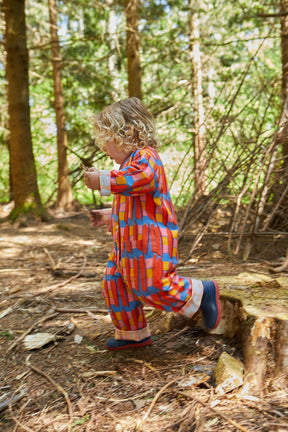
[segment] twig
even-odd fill
[[[186,406],[180,415],[180,418],[176,421],[166,426],[158,432],[163,432],[169,430],[174,430],[177,425],[184,422],[191,416],[191,412],[193,413],[192,409],[193,403],[189,404],[191,405]],[[191,422],[190,427],[194,426],[193,425]],[[188,414],[189,412],[190,416],[186,414]],[[179,430],[181,430],[180,428]]]
[[[9,405],[9,410],[11,417],[14,421],[16,424],[16,429],[18,426],[20,427],[28,432],[34,432],[33,430],[28,427],[24,425],[14,416],[12,408],[12,403],[14,403],[14,397],[15,397],[18,395],[15,395],[15,396],[11,398]],[[24,393],[22,390],[22,395],[21,397],[24,396],[25,391],[24,389]],[[19,395],[17,396],[20,396],[21,394],[21,390]]]
[[[98,313],[103,313],[108,314],[108,309],[107,309],[89,308],[85,309],[59,308],[57,308],[53,309],[57,312],[66,313],[87,313],[91,312]]]
[[[263,231],[265,231],[269,226],[270,221],[272,220],[286,195],[286,194],[288,190],[288,183],[287,185],[284,191],[283,191],[281,196],[277,203],[273,206],[273,210],[271,214],[269,216],[263,228]]]
[[[15,340],[11,346],[7,349],[7,353],[8,353],[20,342],[35,328],[40,324],[41,324],[46,321],[55,317],[59,314],[58,313],[54,313],[43,317],[35,323],[25,332],[17,339]]]
[[[2,411],[11,405],[15,403],[19,400],[24,397],[25,393],[26,392],[21,392],[18,394],[16,394],[8,399],[0,403],[0,412]]]
[[[28,361],[27,362],[27,366],[28,366],[35,372],[42,376],[53,385],[60,392],[64,395],[67,404],[69,416],[70,419],[67,425],[67,430],[70,432],[73,420],[73,412],[72,405],[67,392],[51,377],[44,372],[33,365]]]
[[[254,403],[249,400],[241,395],[237,393],[236,397],[242,401],[240,402],[242,402],[248,406],[261,412],[267,417],[273,420],[275,420],[275,415],[270,414],[268,411],[275,412],[270,410],[272,410],[272,408],[271,406],[267,407],[264,408],[260,406],[260,399],[257,405],[256,401],[255,403]],[[281,417],[281,420],[283,420],[283,417]],[[279,414],[278,412],[278,414],[276,413],[278,416]]]
[[[210,396],[208,402],[204,408],[203,412],[200,414],[199,421],[196,420],[196,427],[195,432],[202,432],[204,431],[205,423],[205,418],[210,407],[210,403],[213,395],[213,389],[211,388],[210,392]],[[196,402],[197,404],[197,399]],[[196,418],[196,416],[194,417]]]
[[[128,362],[131,361],[137,363],[143,364],[144,365],[148,368],[153,371],[156,371],[156,369],[148,363],[142,360],[131,358],[126,359],[124,360]]]
[[[206,407],[215,414],[221,417],[228,422],[243,432],[249,432],[249,430],[248,430],[224,414],[208,405],[208,404],[184,392],[176,391],[177,394],[188,398],[203,405],[205,407]]]
[[[266,427],[279,427],[283,428],[288,429],[288,425],[287,423],[283,424],[285,423],[279,423],[276,422],[272,423],[264,423],[263,426]]]
[[[132,400],[138,399],[142,397],[147,396],[150,392],[151,394],[152,389],[148,389],[150,390],[146,391],[143,393],[133,396],[122,399],[118,399],[107,397],[106,398],[99,396],[95,396],[96,399],[99,399],[104,401],[108,400],[112,402],[119,403],[120,403]]]
[[[50,263],[50,265],[53,272],[57,267],[51,255],[47,249],[45,248],[43,248],[44,251],[47,256]]]
[[[167,339],[162,342],[161,344],[167,343],[179,336],[186,332],[188,330],[192,328],[188,326],[185,326],[185,327],[175,334],[174,334]]]
[[[102,313],[109,314],[108,309],[102,309],[96,308],[90,307],[92,308],[88,308],[82,309],[83,308],[78,309],[68,308],[57,308],[53,309],[57,312],[66,313],[87,313],[91,312],[98,313]],[[154,308],[144,307],[144,311],[150,311],[150,310],[154,311],[156,309]]]
[[[157,401],[161,395],[161,394],[165,392],[165,390],[173,384],[178,380],[179,380],[179,377],[176,378],[168,383],[163,387],[158,392],[154,398],[149,408],[143,418],[138,423],[135,429],[135,431],[141,431],[142,428],[147,419],[151,412]]]
[[[287,248],[286,256],[284,261],[282,265],[278,267],[272,268],[270,267],[269,269],[274,272],[276,273],[280,272],[279,273],[285,270],[288,266],[288,250]]]
[[[81,269],[79,273],[78,273],[67,280],[63,282],[56,285],[51,286],[46,288],[39,292],[49,293],[47,292],[52,292],[55,290],[68,284],[73,280],[79,277],[80,277],[84,270],[86,265],[86,260],[87,262],[86,256],[84,256],[84,261]]]
[[[31,429],[20,422],[14,415],[12,409],[12,408],[9,404],[9,408],[11,417],[17,425],[18,426],[25,430],[25,431],[29,432],[33,432],[35,431]]]

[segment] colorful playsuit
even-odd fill
[[[115,338],[139,341],[150,336],[150,331],[143,312],[143,303],[150,305],[161,310],[177,312],[190,318],[199,309],[203,293],[203,286],[201,281],[179,276],[175,267],[178,261],[177,245],[178,241],[178,228],[176,218],[167,183],[163,165],[156,151],[151,146],[133,152],[122,164],[118,170],[107,171],[100,170],[100,194],[105,195],[114,194],[111,223],[113,242],[114,246],[109,258],[103,282],[103,292],[113,323],[116,328]]]

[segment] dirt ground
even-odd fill
[[[242,393],[240,388],[221,396],[216,391],[213,371],[223,350],[241,360],[243,355],[238,341],[207,334],[202,329],[188,328],[170,328],[164,314],[147,308],[146,315],[152,329],[153,343],[150,347],[113,353],[105,350],[105,340],[115,334],[102,297],[101,283],[111,245],[110,234],[101,229],[96,230],[90,226],[88,215],[83,212],[54,219],[48,223],[39,223],[26,227],[15,227],[6,222],[0,225],[1,250],[0,275],[0,432],[33,431],[121,432],[144,431],[149,432],[176,431],[180,432],[205,431],[288,431],[288,398],[287,390],[270,386],[269,366],[267,383],[261,395],[256,397]],[[224,273],[234,275],[249,269],[265,273],[270,264],[285,255],[286,247],[280,239],[263,239],[255,245],[253,258],[247,262],[231,261],[227,256],[227,238],[215,235],[200,243],[187,267],[186,274],[198,278],[211,278]],[[39,349],[28,350],[24,336],[47,332],[54,339]],[[180,259],[185,257],[191,246],[192,236],[186,236],[180,243]]]

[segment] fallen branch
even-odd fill
[[[55,291],[55,290],[64,286],[68,284],[73,280],[79,278],[82,274],[86,266],[86,262],[87,260],[85,255],[84,257],[84,261],[81,269],[80,272],[63,282],[46,288],[40,291],[40,293],[46,293]]]
[[[135,400],[141,398],[150,394],[153,389],[149,389],[149,390],[144,392],[144,393],[139,394],[129,397],[122,399],[111,398],[109,397],[95,396],[95,399],[99,399],[105,401],[113,402],[118,403],[127,402],[125,401]]]
[[[162,342],[162,344],[165,344],[176,338],[184,333],[188,330],[191,330],[191,327],[187,326],[185,326],[185,327],[175,334],[174,334],[167,339]]]
[[[108,309],[107,309],[89,308],[85,309],[59,308],[57,308],[53,309],[57,312],[66,313],[87,313],[91,312],[98,313],[103,313],[108,314]]]
[[[186,397],[193,400],[195,402],[199,403],[206,408],[207,408],[216,415],[220,416],[222,418],[243,432],[249,432],[249,430],[248,430],[224,414],[217,410],[213,408],[208,404],[184,392],[176,391],[176,392],[178,395]]]
[[[157,401],[161,395],[161,394],[165,392],[165,390],[177,381],[179,380],[179,377],[176,378],[168,383],[163,387],[158,392],[154,398],[149,408],[143,418],[138,423],[135,429],[135,431],[141,431],[141,430],[143,426],[150,414]]]
[[[43,317],[35,323],[25,332],[17,339],[15,340],[11,346],[7,349],[7,353],[8,353],[20,342],[33,330],[39,325],[46,321],[55,317],[59,314],[58,313],[54,313]]]
[[[9,405],[9,410],[11,418],[13,419],[17,426],[16,425],[15,431],[19,425],[22,429],[28,432],[34,432],[33,430],[28,427],[24,425],[14,416],[12,408],[12,404],[15,403],[15,397],[18,400],[22,397],[23,397],[26,391],[26,389],[21,390],[20,388],[20,392],[17,396],[16,393],[15,395],[16,391],[10,400]],[[19,399],[17,398],[19,397]]]
[[[286,270],[288,267],[288,250],[287,248],[286,256],[284,261],[282,265],[278,267],[272,268],[270,266],[269,270],[273,271],[271,272],[279,273]]]
[[[60,392],[64,395],[67,404],[69,416],[70,419],[67,425],[67,430],[70,432],[71,430],[73,419],[73,412],[72,405],[67,392],[51,377],[44,372],[33,365],[28,361],[27,362],[27,366],[29,367],[35,372],[42,376],[53,385]]]
[[[78,309],[68,308],[56,308],[52,310],[55,310],[56,312],[65,313],[90,313],[88,312],[100,313],[109,314],[108,309],[102,309],[96,308],[90,307],[92,308],[88,308],[82,309],[83,308]],[[144,311],[153,311],[156,309],[154,308],[144,307]]]
[[[18,394],[16,394],[8,399],[3,401],[4,402],[0,402],[0,412],[2,411],[11,405],[11,406],[24,397],[25,393],[25,391],[23,391]]]

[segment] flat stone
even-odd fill
[[[243,385],[244,366],[242,362],[225,352],[223,352],[219,358],[217,365],[214,372],[216,384],[217,386],[215,391],[220,394],[224,394],[234,389],[239,387]]]

